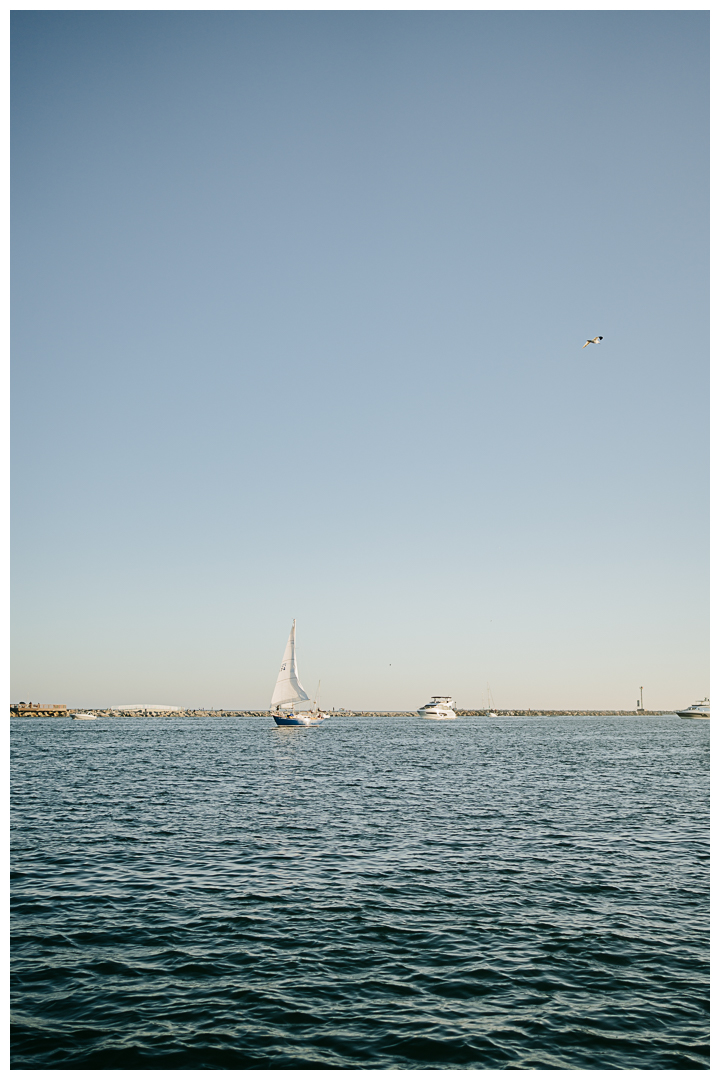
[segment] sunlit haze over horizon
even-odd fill
[[[499,709],[633,709],[643,685],[645,709],[674,709],[708,694],[708,161],[709,17],[706,11],[270,12],[41,11],[12,12],[13,649],[11,699],[101,707],[144,701],[189,707],[267,709],[292,620],[297,619],[299,678],[325,708],[415,710],[432,695],[451,694],[461,708],[482,707],[488,688]]]

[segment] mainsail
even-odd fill
[[[295,620],[294,620],[285,650],[281,666],[271,701],[271,706],[273,707],[296,702],[309,700],[309,697],[300,683],[298,674],[295,647]]]

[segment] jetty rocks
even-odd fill
[[[90,713],[99,718],[151,718],[155,717],[202,718],[259,718],[273,716],[269,710],[219,709],[184,709],[180,708],[158,709],[131,709],[86,707],[70,709],[64,705],[42,705],[21,703],[10,707],[11,717],[67,717],[76,713]],[[516,717],[621,716],[677,715],[675,710],[509,710],[494,709],[492,715],[499,718]],[[339,710],[326,710],[326,715],[336,719],[356,717],[364,718],[379,717],[392,717],[410,719],[418,719],[417,711],[359,711]],[[454,709],[458,717],[489,717],[490,713],[485,709]]]
[[[20,702],[19,704],[10,704],[10,716],[36,717],[41,716],[68,716],[68,707],[63,704],[41,704]]]

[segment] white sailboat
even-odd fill
[[[312,711],[298,711],[297,706],[310,699],[299,680],[296,655],[295,630],[296,623],[294,619],[271,701],[272,715],[279,726],[308,726],[320,724],[326,716],[315,707]]]

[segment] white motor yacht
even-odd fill
[[[694,718],[692,717],[710,719],[710,703],[708,697],[687,707],[686,709],[677,711],[677,715],[682,718]]]
[[[451,696],[433,696],[429,702],[418,710],[419,716],[449,719],[456,718],[456,714],[454,710],[455,703]]]
[[[96,714],[88,713],[77,713],[73,714],[73,718],[80,720],[95,720],[98,718]]]

